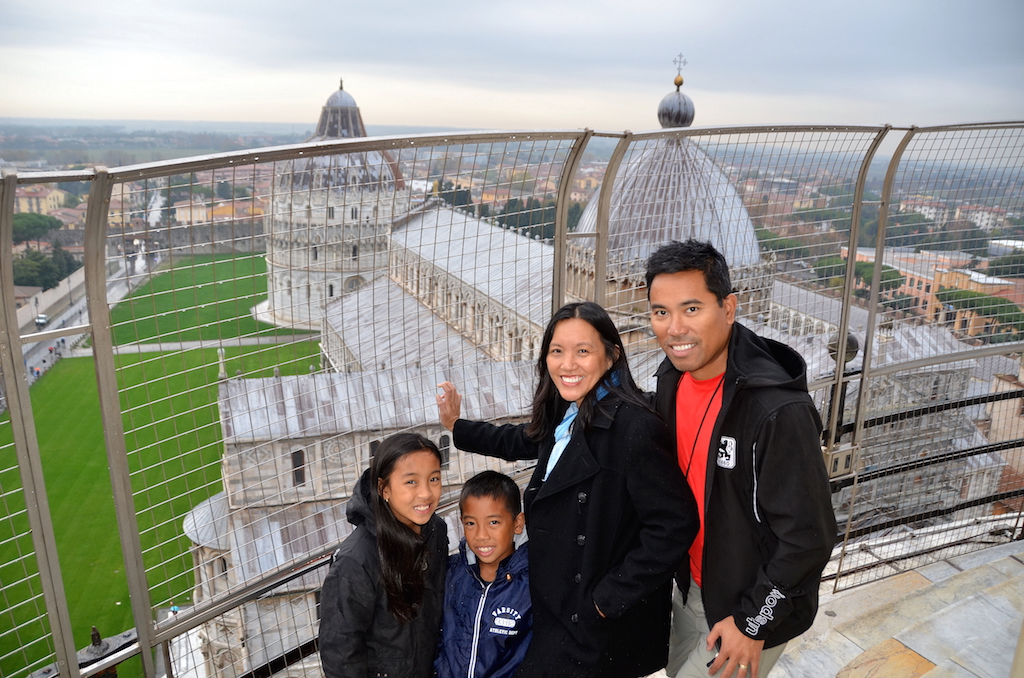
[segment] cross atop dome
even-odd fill
[[[688,62],[684,58],[682,53],[679,53],[673,61],[677,66],[677,75],[681,75],[681,70],[683,66],[686,66]]]
[[[694,105],[689,96],[681,92],[681,87],[684,81],[681,72],[683,66],[688,65],[681,51],[673,61],[677,68],[677,75],[674,80],[676,91],[670,93],[663,98],[658,107],[658,118],[662,128],[687,127],[692,123],[695,113]]]

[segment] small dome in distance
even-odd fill
[[[357,105],[353,97],[347,92],[343,90],[343,83],[339,85],[339,90],[335,91],[329,98],[325,105],[327,107],[347,107],[356,108]]]
[[[679,90],[684,81],[681,75],[677,75],[675,79],[676,91],[668,94],[661,101],[658,108],[658,118],[662,128],[689,127],[694,119],[695,111],[693,102],[689,96]]]

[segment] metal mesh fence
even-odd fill
[[[857,287],[877,310],[871,342],[871,369],[866,392],[859,394],[865,425],[860,436],[861,477],[837,495],[837,512],[848,518],[851,537],[839,568],[842,585],[852,585],[995,543],[1019,528],[1021,477],[1020,433],[1016,428],[1021,399],[984,401],[1016,389],[1019,370],[1020,304],[1024,301],[1021,271],[1015,264],[1024,166],[1021,129],[998,126],[971,126],[910,132],[897,152],[886,189],[887,214],[864,223],[856,252]]]
[[[99,383],[103,418],[114,441],[84,427],[71,433],[95,460],[112,453],[115,497],[118,521],[108,522],[112,543],[124,545],[129,572],[109,572],[110,598],[122,603],[105,634],[137,625],[142,646],[157,648],[174,675],[241,675],[289,657],[289,675],[320,675],[312,649],[327,555],[349,532],[344,503],[382,438],[412,429],[436,441],[445,456],[446,501],[478,470],[497,467],[525,480],[531,469],[458,451],[437,420],[433,394],[444,379],[458,385],[465,417],[512,423],[528,418],[543,328],[561,301],[595,298],[609,309],[626,341],[635,378],[646,389],[662,355],[649,330],[643,264],[654,248],[670,239],[708,238],[727,255],[740,303],[738,321],[801,352],[826,427],[825,455],[833,480],[833,504],[847,539],[826,572],[839,589],[1016,535],[1021,507],[1019,340],[1014,238],[1021,219],[1020,126],[997,125],[911,131],[891,167],[875,155],[882,140],[901,135],[886,128],[818,127],[672,131],[624,136],[608,162],[592,162],[575,174],[589,132],[467,135],[322,143],[117,169],[92,179],[111,182],[104,237],[83,244],[94,286],[88,308],[68,307],[67,323],[90,323],[91,341],[76,334],[47,338],[61,362],[40,382]],[[0,476],[11,537],[4,542],[3,588],[19,600],[9,604],[18,643],[52,646],[34,574],[12,447]],[[15,655],[13,640],[1,676],[22,676],[53,658],[53,650]],[[87,544],[58,539],[66,578],[78,583]],[[843,331],[855,336],[853,358],[839,366],[835,338]],[[71,605],[76,638],[92,615]],[[65,419],[79,416],[77,397],[65,394]],[[454,543],[459,533],[456,516],[446,513]]]
[[[3,609],[0,613],[0,676],[21,675],[54,662],[54,649],[26,507],[16,451],[12,439],[9,420],[6,416],[0,426],[0,434],[7,442],[0,448],[0,548],[3,558],[0,562],[0,592],[3,602]]]
[[[436,420],[435,384],[450,379],[464,392],[467,416],[521,420],[528,410],[540,333],[551,311],[555,199],[575,136],[531,139],[529,135],[468,144],[412,143],[397,148],[371,144],[358,151],[310,155],[115,183],[105,255],[121,295],[108,299],[133,496],[151,604],[155,610],[179,609],[167,622],[180,622],[284,569],[331,550],[349,533],[343,505],[379,442],[391,433],[413,429],[433,439],[443,451],[449,495],[479,469],[516,467],[459,452]],[[212,670],[244,673],[315,637],[316,595],[327,569],[321,568],[205,624],[195,640],[206,650]]]

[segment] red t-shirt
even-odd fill
[[[699,530],[689,552],[691,574],[698,586],[702,586],[702,560],[704,540],[705,490],[710,446],[714,425],[721,408],[723,374],[708,380],[696,380],[686,371],[678,383],[676,402],[676,434],[678,462],[697,501],[700,524]]]

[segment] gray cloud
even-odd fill
[[[1016,0],[977,0],[969,5],[951,0],[867,0],[857,3],[832,0],[725,0],[718,2],[639,0],[630,3],[615,1],[520,0],[483,3],[448,0],[419,3],[388,1],[367,3],[296,0],[292,2],[183,0],[161,4],[122,0],[99,3],[2,1],[5,26],[0,32],[0,48],[52,46],[80,50],[84,60],[97,49],[145,53],[155,60],[168,87],[190,77],[216,82],[218,78],[259,77],[259,72],[337,72],[453,84],[494,91],[581,88],[606,90],[611,97],[626,87],[668,92],[675,72],[671,59],[682,50],[690,64],[683,70],[689,87],[707,91],[772,96],[810,96],[902,103],[909,92],[937,106],[980,89],[1004,92],[1009,109],[1024,103],[1024,43],[1018,35],[1024,23],[1024,4]],[[226,70],[195,73],[178,67],[183,55],[208,57]],[[103,63],[101,68],[116,71],[117,64]],[[919,85],[934,82],[934,93]]]

